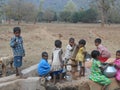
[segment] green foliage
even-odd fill
[[[74,14],[73,12],[71,19],[73,20],[70,20],[74,23],[76,23],[80,21],[79,18],[80,20],[80,16],[79,12],[75,12]]]
[[[54,20],[56,16],[55,17],[56,14],[53,10],[49,9],[48,9],[43,12],[43,16],[42,16],[44,21],[45,21],[49,22],[54,21]]]
[[[82,23],[83,22],[88,22],[86,23],[95,22],[97,18],[97,12],[93,9],[89,9],[87,10],[83,13]]]
[[[60,21],[70,22],[71,20],[72,13],[67,11],[62,11],[61,13],[60,11],[59,18]]]
[[[5,6],[4,5],[4,10],[6,17],[8,20],[13,19],[18,21],[18,24],[21,20],[28,21],[26,22],[31,21],[35,21],[35,20],[37,16],[37,12],[38,12],[35,6],[33,6],[35,5],[31,3],[24,0],[9,0]]]
[[[69,12],[76,12],[77,11],[77,7],[75,3],[71,0],[69,0],[65,6],[64,7],[64,11]]]
[[[0,0],[0,23],[2,18],[3,20],[4,16],[4,12],[3,7],[5,5],[5,1],[7,0]]]
[[[83,10],[78,12],[73,12],[75,13],[71,12],[73,13],[64,11],[60,13],[59,18],[60,16],[60,21],[71,22],[75,23],[79,22],[83,22],[88,23],[95,22],[97,19],[97,12],[93,9],[89,9],[84,11]]]

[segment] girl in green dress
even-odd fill
[[[90,79],[95,82],[99,83],[99,84],[103,85],[102,90],[105,90],[106,86],[108,86],[111,82],[111,80],[105,76],[103,74],[101,71],[101,67],[102,69],[101,64],[101,63],[98,59],[99,55],[100,55],[99,51],[95,50],[93,50],[91,54],[91,55],[93,59],[91,70],[91,74],[89,78]]]

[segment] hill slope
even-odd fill
[[[68,0],[44,0],[43,8],[45,9],[50,8],[56,11],[61,11],[64,7],[66,4]],[[89,5],[92,0],[73,0],[73,2],[77,5],[78,9],[82,8],[86,9],[89,8]],[[40,0],[27,0],[34,3],[38,6],[39,6],[40,2]]]

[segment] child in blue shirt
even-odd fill
[[[48,74],[50,71],[50,66],[47,60],[48,60],[48,53],[46,52],[42,52],[42,58],[39,63],[38,66],[37,73],[38,71],[39,76],[43,77],[47,75],[48,75]]]
[[[22,66],[22,60],[25,55],[25,51],[23,45],[23,40],[21,36],[20,37],[21,31],[20,27],[16,27],[13,29],[14,37],[11,38],[10,45],[13,51],[14,59],[14,65],[16,69],[16,76],[20,76],[18,75],[20,74],[18,68]]]

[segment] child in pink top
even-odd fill
[[[114,61],[115,67],[116,65],[117,72],[115,77],[117,81],[120,81],[120,50],[119,50],[117,51],[116,52],[116,60]]]
[[[97,48],[97,49],[100,53],[99,60],[102,62],[108,61],[106,60],[111,57],[111,55],[107,48],[105,47],[101,44],[102,40],[100,38],[96,38],[98,39],[95,39],[95,45]]]

